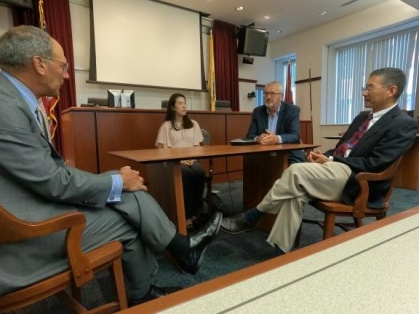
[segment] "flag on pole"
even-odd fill
[[[42,30],[46,31],[46,24],[44,12],[43,7],[43,0],[39,0],[38,6],[39,16],[39,26]]]
[[[46,115],[47,119],[49,135],[47,136],[51,139],[54,139],[55,133],[58,126],[58,121],[55,112],[55,108],[60,98],[58,97],[52,97],[42,96],[41,99],[44,109],[43,113]],[[39,0],[38,6],[39,16],[39,25],[42,30],[47,31],[47,29],[44,12],[43,6],[44,2],[43,0]]]
[[[287,69],[286,88],[285,93],[285,97],[284,101],[287,103],[293,104],[293,96],[291,86],[292,86],[291,71],[291,63],[292,62],[288,61]]]
[[[45,111],[48,123],[51,139],[54,139],[55,133],[58,126],[58,121],[55,112],[55,108],[60,98],[58,97],[50,97],[44,96],[40,98],[42,99],[42,101]]]
[[[210,31],[209,50],[209,60],[208,77],[208,81],[207,86],[209,94],[210,109],[211,111],[215,111],[216,94],[215,77],[215,72],[214,51],[214,47],[212,30]]]

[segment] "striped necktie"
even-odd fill
[[[368,126],[373,117],[373,113],[371,111],[368,115],[367,119],[363,122],[355,133],[346,141],[338,146],[333,153],[333,156],[338,156],[343,157],[345,156],[345,152],[349,149],[351,150],[357,143],[361,137],[365,134],[368,129]]]
[[[40,104],[38,104],[38,108],[35,110],[40,127],[41,133],[44,137],[50,141],[50,134],[48,129],[47,118],[43,113],[42,109],[40,107],[39,108]]]

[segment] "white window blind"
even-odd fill
[[[323,122],[327,124],[349,124],[360,111],[365,110],[361,89],[364,85],[370,73],[376,69],[386,67],[394,67],[402,69],[407,75],[407,85],[405,90],[399,99],[398,104],[401,109],[413,110],[415,106],[416,91],[418,74],[418,52],[419,42],[418,37],[419,31],[419,27],[415,27],[344,46],[334,47],[332,46],[328,49],[334,51],[328,55],[335,60],[329,60],[329,66],[331,63],[335,73],[328,72],[332,76],[328,81],[329,95],[328,99],[327,110],[323,110]]]

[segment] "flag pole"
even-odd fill
[[[310,118],[312,122],[312,87],[311,70],[311,66],[309,63],[309,93],[310,109]]]
[[[215,111],[216,94],[215,73],[215,69],[214,50],[214,42],[213,37],[212,30],[210,30],[209,57],[208,77],[207,90],[208,88],[209,97],[210,109],[211,111]]]
[[[292,61],[288,60],[287,69],[286,88],[285,93],[285,97],[284,101],[287,103],[294,104],[292,91],[291,84],[292,86],[291,77],[291,62]]]

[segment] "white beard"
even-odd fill
[[[274,107],[274,103],[272,102],[265,102],[265,104],[266,108],[270,109],[270,108]]]

